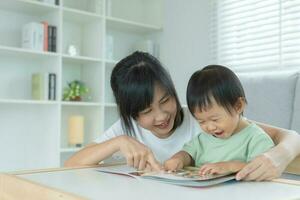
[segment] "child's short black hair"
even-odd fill
[[[233,71],[226,67],[219,65],[208,65],[202,69],[195,72],[191,77],[188,84],[187,91],[187,102],[189,110],[193,114],[196,109],[202,110],[211,106],[212,104],[212,100],[215,100],[217,104],[225,108],[230,114],[237,101],[241,96],[247,102],[244,91],[242,85],[240,81]]]
[[[154,89],[156,84],[161,87],[171,96],[175,98],[177,106],[177,110],[173,130],[177,128],[183,122],[183,112],[176,93],[174,85],[169,74],[166,70],[156,58],[148,53],[137,51],[123,59],[118,63],[117,63],[112,72],[110,81],[121,119],[127,134],[132,136],[135,135],[131,118],[136,119],[139,113],[150,106],[153,100],[154,94]]]

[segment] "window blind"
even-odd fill
[[[211,25],[211,42],[211,53],[212,62],[225,65],[234,68],[274,68],[292,66],[300,66],[300,0],[220,0],[212,0]]]

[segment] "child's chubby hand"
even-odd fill
[[[225,174],[229,172],[230,172],[230,166],[229,168],[228,163],[224,162],[219,162],[215,163],[210,163],[202,165],[199,170],[199,174],[202,175],[219,174]]]
[[[167,171],[173,171],[171,172],[176,171],[181,169],[185,166],[184,165],[183,161],[179,158],[175,158],[177,157],[173,158],[172,158],[166,161],[165,161],[164,165],[164,169]]]

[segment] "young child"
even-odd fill
[[[248,121],[242,115],[247,103],[243,88],[237,76],[229,69],[223,66],[215,65],[210,65],[194,73],[189,81],[187,91],[187,103],[190,111],[198,122],[205,133],[200,134],[189,142],[185,144],[182,150],[174,155],[164,163],[165,170],[177,171],[185,166],[194,165],[200,168],[199,173],[203,175],[212,174],[222,174],[230,172],[237,172],[243,168],[247,163],[257,156],[265,152],[274,146],[272,139],[260,128],[255,124]]]

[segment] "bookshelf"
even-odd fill
[[[66,159],[81,148],[68,146],[68,118],[73,115],[80,115],[84,117],[84,145],[89,143],[107,128],[114,123],[118,116],[109,82],[112,68],[119,60],[135,50],[137,42],[148,40],[158,43],[156,35],[162,31],[162,0],[60,0],[58,6],[36,0],[0,0],[0,80],[0,122],[1,126],[0,143],[0,154],[1,160],[0,171],[10,171],[28,169],[32,169],[61,166]],[[39,51],[21,48],[21,37],[22,27],[25,23],[46,21],[57,28],[57,52]],[[31,77],[33,73],[56,73],[56,100],[33,100],[31,94]],[[63,90],[69,82],[76,79],[82,81],[90,88],[90,95],[81,102],[62,101]],[[108,48],[106,43],[109,36],[114,39],[109,49],[113,49],[113,55],[108,56]],[[75,46],[78,55],[69,55],[69,46]]]

